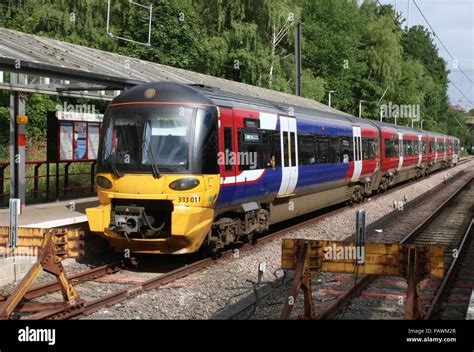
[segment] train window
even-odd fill
[[[377,150],[378,144],[376,139],[368,138],[363,138],[363,143],[362,147],[363,151],[363,160],[375,160],[377,154]]]
[[[377,139],[369,138],[363,138],[363,160],[375,160],[377,155],[377,151],[378,145]]]
[[[284,131],[283,134],[283,160],[282,162],[284,167],[290,166],[288,162],[289,161],[288,144],[288,132]]]
[[[291,166],[297,166],[296,149],[297,151],[296,140],[296,136],[295,132],[290,132],[291,146]]]
[[[363,156],[363,160],[369,160],[369,139],[365,138],[363,138],[362,146]]]
[[[341,141],[342,147],[342,162],[347,163],[352,162],[354,159],[353,144],[353,139],[349,137],[342,137]]]
[[[361,160],[360,157],[360,146],[359,137],[355,137],[355,160],[357,161]]]
[[[398,140],[390,139],[385,139],[385,156],[390,158],[397,157],[398,155]],[[397,142],[397,144],[394,143]]]
[[[410,141],[410,155],[413,156],[417,156],[418,154],[417,150],[418,148],[417,146],[418,142],[416,141]]]
[[[418,157],[422,152],[421,153],[422,143],[420,141],[416,141],[415,144],[415,152]]]
[[[427,143],[426,141],[422,141],[422,154],[425,155],[427,154]]]
[[[216,157],[218,154],[218,124],[213,113],[211,111],[203,109],[197,109],[196,120],[196,126],[194,140],[194,149],[202,152],[193,154],[194,159],[193,163],[202,169],[203,174],[215,174],[219,173],[219,166]]]
[[[330,149],[331,153],[330,158],[330,162],[335,163],[341,163],[343,160],[341,150],[341,141],[339,137],[331,137],[330,140]]]
[[[248,131],[243,129],[239,129],[239,170],[244,171],[246,170],[263,169],[270,167],[272,158],[272,148],[270,135],[265,132],[267,131],[260,131],[257,133]]]
[[[315,139],[313,135],[305,134],[301,134],[299,137],[299,145],[300,161],[300,165],[314,165],[318,164],[318,158],[317,160],[318,150],[316,142],[315,144]]]
[[[413,154],[413,141],[409,140],[405,140],[403,143],[403,151],[405,156],[412,156]]]
[[[325,137],[317,137],[319,152],[319,164],[323,164],[330,163],[330,148],[329,139]]]
[[[225,153],[231,155],[232,155],[233,151],[232,138],[232,128],[228,127],[224,127],[224,145]],[[226,163],[225,168],[226,171],[232,171],[234,166],[230,163]]]
[[[278,131],[266,131],[267,139],[270,144],[271,142],[270,148],[273,152],[272,153],[272,158],[274,155],[275,159],[275,167],[281,167],[281,139],[280,132]]]
[[[396,139],[392,142],[394,142],[395,153],[395,157],[398,157],[403,156],[403,143],[398,139]]]

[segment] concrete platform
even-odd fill
[[[36,257],[26,257],[9,257],[0,259],[0,287],[6,285],[16,282],[18,283],[25,275],[34,263],[36,263],[37,259]]]
[[[78,224],[83,224],[87,222],[87,217],[85,212],[86,208],[98,206],[98,201],[97,197],[89,198],[34,205],[25,206],[19,220],[20,227],[35,228],[46,228],[63,227]],[[0,257],[0,287],[17,281],[18,283],[36,261],[36,257],[16,256],[18,257]],[[0,212],[0,226],[9,226],[9,209],[2,209]]]
[[[87,208],[98,206],[98,197],[89,198],[34,205],[28,205],[23,208],[22,214],[19,218],[19,226],[31,228],[50,228],[68,226],[87,222],[87,218],[85,210]],[[2,209],[0,212],[0,226],[9,226],[9,209]]]
[[[467,314],[466,319],[467,320],[474,320],[474,289],[472,292],[470,303]]]

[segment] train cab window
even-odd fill
[[[214,114],[209,110],[198,108],[196,115],[196,127],[194,130],[194,144],[193,148],[201,152],[192,154],[193,160],[193,164],[201,170],[203,174],[219,174],[219,166],[216,158],[219,152],[218,137],[218,124]]]

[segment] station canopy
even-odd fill
[[[0,74],[0,89],[12,90],[69,96],[83,97],[110,100],[122,90],[144,82],[159,81],[172,81],[185,84],[196,84],[219,88],[225,92],[244,95],[276,102],[283,105],[315,109],[329,113],[344,114],[339,111],[313,100],[250,85],[151,62],[128,57],[108,52],[4,28],[0,28],[0,71],[21,73],[33,77],[25,84],[13,84],[8,81],[7,74]]]

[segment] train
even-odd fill
[[[97,188],[99,207],[86,209],[90,230],[104,237],[115,251],[129,251],[135,253],[177,255],[194,253],[203,248],[215,252],[232,245],[252,240],[255,235],[268,231],[270,226],[330,206],[346,202],[360,202],[374,193],[383,192],[401,182],[421,178],[437,170],[454,166],[459,162],[460,140],[454,137],[336,113],[226,92],[218,88],[169,82],[155,82],[139,85],[122,93],[107,108],[101,130],[97,171]]]

